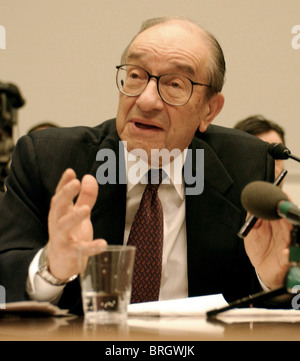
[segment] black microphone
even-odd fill
[[[292,153],[290,151],[284,144],[280,143],[272,143],[268,145],[268,151],[271,156],[275,159],[288,159],[290,154]]]
[[[11,83],[2,83],[0,80],[0,93],[5,93],[9,99],[13,108],[18,108],[22,107],[25,103],[25,101],[21,94],[21,93],[19,89],[15,84]]]
[[[299,162],[300,162],[300,158],[297,157],[291,154],[291,152],[284,144],[280,143],[272,143],[268,145],[268,153],[275,159],[286,159],[291,158]]]
[[[300,211],[299,207],[289,201],[287,195],[279,188],[270,183],[261,181],[256,181],[248,184],[243,190],[241,196],[242,205],[246,210],[258,218],[269,220],[275,220],[281,218],[286,218],[292,225],[300,225]]]

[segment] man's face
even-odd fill
[[[119,136],[123,141],[127,141],[127,147],[129,151],[136,149],[143,149],[147,151],[149,161],[151,149],[166,149],[170,151],[179,148],[182,152],[190,143],[196,130],[200,127],[200,131],[205,131],[211,120],[208,116],[210,109],[209,103],[205,98],[206,87],[194,86],[192,97],[185,105],[181,106],[168,105],[160,97],[157,90],[157,80],[152,77],[145,90],[139,96],[131,97],[120,94],[117,118],[117,128]],[[184,75],[197,82],[207,83],[206,75],[207,63],[210,56],[209,49],[202,37],[201,30],[195,27],[194,31],[179,24],[174,22],[155,26],[141,33],[133,42],[128,51],[126,63],[136,65],[157,76],[173,73]]]

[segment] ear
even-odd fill
[[[206,113],[205,117],[201,120],[199,127],[200,132],[205,132],[210,124],[217,115],[219,114],[223,107],[225,99],[223,95],[221,93],[217,93],[213,95],[212,95],[208,101],[207,100],[206,109]]]

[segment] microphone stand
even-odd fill
[[[261,292],[240,299],[232,302],[227,306],[209,311],[206,314],[208,318],[213,317],[221,313],[235,308],[250,307],[257,307],[268,306],[274,308],[280,308],[279,306],[285,305],[283,308],[292,307],[293,305],[292,299],[296,294],[300,292],[300,226],[295,226],[291,232],[291,244],[289,248],[290,252],[289,258],[291,265],[286,277],[284,286],[280,288],[271,291]],[[300,303],[298,308],[300,308]]]
[[[290,155],[289,153],[288,158],[290,158],[297,161],[298,162],[300,162],[300,158],[297,157],[291,154]]]

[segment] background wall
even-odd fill
[[[216,36],[222,45],[227,63],[227,73],[224,94],[226,98],[225,107],[214,123],[231,127],[239,120],[254,114],[260,114],[281,124],[287,132],[287,144],[293,154],[300,156],[299,134],[300,51],[292,47],[292,28],[300,22],[300,0],[119,0],[0,0],[0,24],[6,28],[6,50],[0,50],[0,81],[16,83],[20,88],[27,103],[19,112],[19,120],[15,135],[16,139],[26,133],[30,127],[45,120],[55,122],[62,126],[85,125],[93,126],[116,115],[118,93],[115,83],[115,65],[119,64],[122,51],[138,30],[142,22],[148,18],[165,15],[184,15],[196,21]],[[300,164],[288,159],[286,166],[289,171],[286,182],[286,188],[294,200],[300,204]]]

